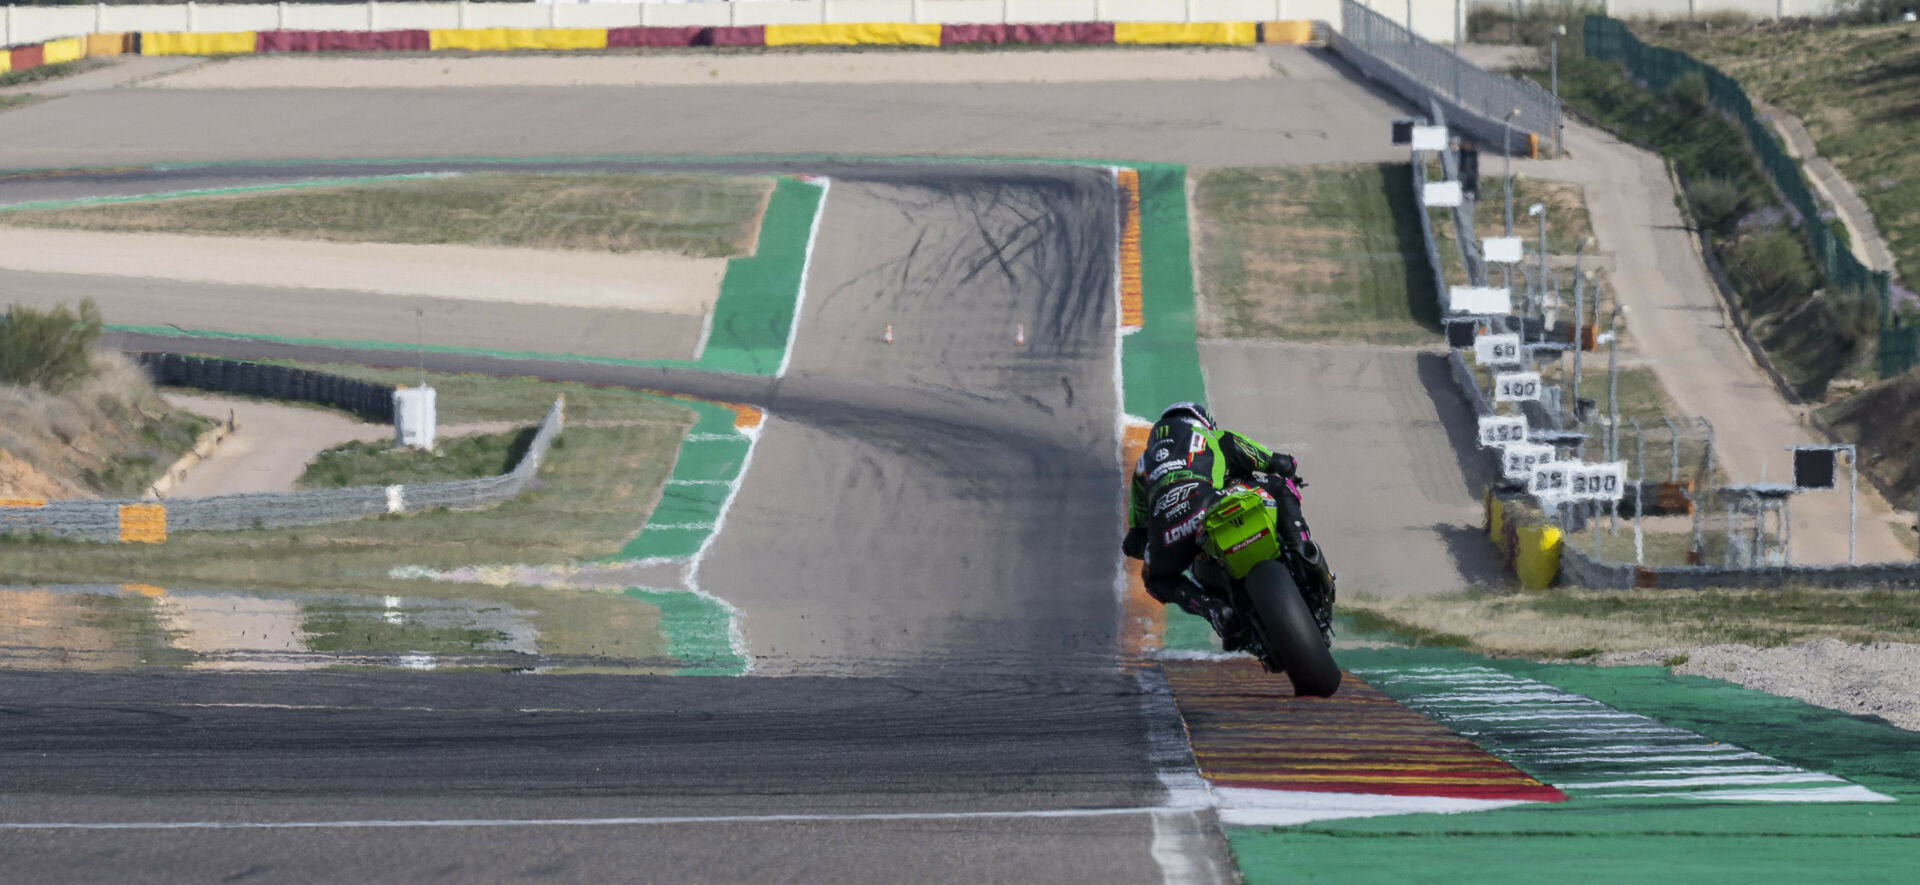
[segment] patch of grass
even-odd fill
[[[566,563],[613,553],[642,525],[670,471],[679,442],[694,418],[690,410],[666,400],[624,390],[591,391],[581,387],[506,379],[493,382],[495,404],[518,403],[512,416],[520,420],[543,413],[557,393],[567,392],[570,403],[565,445],[553,448],[532,486],[517,498],[483,510],[426,512],[294,529],[175,533],[162,545],[80,544],[21,539],[0,546],[0,572],[21,583],[115,583],[129,575],[163,586],[268,589],[276,588],[424,592],[425,584],[390,578],[392,568],[409,565],[440,569],[487,565]],[[439,388],[444,422],[457,377],[429,375],[427,380]],[[593,403],[593,419],[579,415],[571,405],[575,397]]]
[[[1417,623],[1392,617],[1374,609],[1343,604],[1341,614],[1351,622],[1354,630],[1363,634],[1370,633],[1391,635],[1395,640],[1414,647],[1436,647],[1469,648],[1472,644],[1471,640],[1459,634],[1439,632],[1427,628]]]
[[[415,244],[456,244],[620,252],[655,251],[719,258],[751,254],[772,182],[766,178],[706,175],[472,173],[443,178],[312,189],[0,213],[0,223],[22,226]]]
[[[33,386],[0,384],[0,451],[30,466],[31,472],[8,469],[9,482],[30,486],[23,489],[0,488],[0,492],[47,498],[98,496],[113,498],[139,497],[165,468],[187,451],[213,423],[203,417],[172,408],[160,398],[139,369],[118,352],[96,351],[80,355],[87,360],[87,371],[52,392]]]
[[[1202,334],[1217,337],[1269,337],[1302,340],[1341,340],[1399,344],[1431,342],[1438,331],[1436,303],[1414,212],[1421,211],[1413,200],[1407,167],[1403,163],[1276,169],[1223,169],[1206,172],[1196,186],[1202,292],[1206,308]]]
[[[1537,203],[1546,207],[1548,255],[1572,255],[1581,240],[1593,234],[1583,188],[1578,184],[1550,181],[1515,175],[1513,185],[1514,235],[1523,238],[1530,253],[1537,245],[1539,238],[1538,218],[1527,215],[1528,207]],[[1475,206],[1474,221],[1476,234],[1482,237],[1499,236],[1504,232],[1505,196],[1498,158],[1482,157],[1480,197]],[[1452,231],[1448,224],[1444,235],[1451,241]],[[1570,270],[1561,275],[1571,278]]]
[[[661,399],[626,389],[588,386],[583,384],[557,384],[530,377],[521,378],[429,372],[424,378],[436,390],[437,423],[449,425],[505,421],[520,422],[539,419],[550,408],[557,393],[564,393],[569,426],[592,421],[651,419],[661,410],[678,410]],[[401,367],[387,368],[292,361],[262,361],[391,385],[417,385],[423,378],[419,370]]]
[[[74,61],[42,65],[22,70],[15,70],[0,74],[0,88],[4,88],[59,79],[101,68],[111,64],[101,59],[91,58],[81,58]]]
[[[1690,653],[1681,653],[1666,657],[1662,661],[1662,666],[1670,668],[1681,666],[1690,661]]]
[[[432,482],[486,477],[509,472],[524,455],[537,432],[537,426],[504,433],[474,435],[441,440],[437,450],[397,449],[387,442],[355,441],[321,452],[310,462],[298,483],[299,488],[343,488],[361,486]]]
[[[1783,590],[1659,590],[1603,591],[1556,589],[1532,592],[1453,594],[1448,596],[1383,599],[1362,597],[1342,601],[1343,612],[1378,623],[1403,625],[1402,634],[1438,634],[1461,638],[1461,648],[1484,654],[1563,658],[1610,652],[1735,643],[1769,647],[1831,637],[1850,642],[1920,642],[1920,596],[1907,591]]]

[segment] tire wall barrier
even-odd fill
[[[980,5],[968,0],[950,0],[950,10],[915,3],[874,0],[860,7],[884,15],[891,7],[918,21],[831,21],[840,11],[825,3],[675,4],[588,5],[522,4],[399,4],[260,6],[221,4],[175,18],[173,6],[79,7],[24,7],[13,11],[27,22],[8,25],[8,40],[20,33],[55,33],[56,38],[17,45],[0,54],[0,72],[119,54],[199,56],[310,52],[480,52],[602,50],[611,48],[848,45],[940,46],[996,44],[1246,45],[1256,43],[1302,44],[1319,41],[1330,30],[1323,19],[1238,20],[1264,13],[1304,12],[1330,18],[1339,8],[1334,0],[1135,0],[1137,21],[1047,21],[1034,15],[1101,14],[1100,4],[1050,0]],[[127,30],[123,23],[144,27],[163,21],[188,29]],[[286,27],[294,21],[331,24],[323,28]],[[525,24],[475,28],[473,21]],[[568,20],[599,27],[561,27]],[[637,25],[610,24],[624,15]],[[122,30],[103,30],[110,21]]]
[[[144,352],[130,355],[145,370],[155,385],[181,387],[283,400],[294,400],[330,406],[348,411],[371,423],[393,423],[393,387],[332,374],[259,363],[167,353]]]
[[[550,408],[527,451],[511,471],[494,476],[441,482],[277,493],[255,493],[157,501],[0,499],[0,533],[123,543],[163,543],[171,532],[259,530],[322,524],[380,515],[415,512],[435,508],[470,509],[506,501],[520,494],[537,473],[556,436],[564,429],[564,401],[561,397]]]

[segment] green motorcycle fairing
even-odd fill
[[[1242,483],[1234,483],[1222,491],[1220,496],[1208,509],[1203,521],[1201,543],[1203,549],[1222,564],[1234,580],[1243,580],[1256,564],[1281,557],[1281,546],[1278,531],[1277,503],[1264,490]]]

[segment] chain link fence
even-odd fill
[[[1830,289],[1860,293],[1878,299],[1880,324],[1879,371],[1882,378],[1903,373],[1914,366],[1920,355],[1920,328],[1907,327],[1891,316],[1890,273],[1869,269],[1827,228],[1818,204],[1796,160],[1789,155],[1755,112],[1752,103],[1737,80],[1685,53],[1643,43],[1621,22],[1598,14],[1585,18],[1584,47],[1589,58],[1622,64],[1629,76],[1653,90],[1664,90],[1686,76],[1697,74],[1704,80],[1710,105],[1738,121],[1764,172],[1798,218],[1800,228]]]
[[[1351,0],[1343,0],[1341,33],[1329,36],[1329,46],[1369,76],[1386,84],[1420,107],[1435,99],[1445,104],[1454,127],[1483,143],[1499,145],[1509,153],[1528,153],[1530,141],[1550,144],[1561,123],[1560,105],[1549,92],[1533,83],[1493,73],[1464,61],[1456,53],[1415,35],[1400,24]],[[1505,124],[1509,115],[1517,109],[1510,131]]]
[[[564,398],[555,399],[524,455],[511,471],[498,475],[466,480],[279,493],[253,493],[161,501],[99,500],[0,500],[0,535],[10,534],[101,541],[159,541],[175,531],[227,531],[269,529],[330,523],[379,515],[415,512],[437,508],[470,509],[506,501],[519,495],[534,478],[554,440],[564,429]]]

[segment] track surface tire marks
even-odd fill
[[[1105,170],[1042,170],[919,172],[835,181],[813,258],[805,308],[788,375],[779,389],[874,379],[926,405],[909,411],[878,414],[821,406],[788,415],[776,406],[734,510],[700,576],[702,587],[743,608],[748,642],[764,673],[943,666],[1029,671],[1070,661],[1110,668],[1115,622],[1110,547],[1120,528],[1112,511],[1113,189]],[[1025,346],[1015,345],[1016,323],[1027,329]],[[881,341],[887,324],[894,325],[894,344]],[[1026,426],[1009,435],[1006,421]]]

